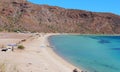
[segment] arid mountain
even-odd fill
[[[87,11],[80,10],[66,9],[58,7],[45,5],[36,5],[26,1],[27,0],[0,0],[0,31],[23,31],[40,32],[52,32],[69,33],[92,33],[97,34],[95,33],[106,34],[119,34],[120,32],[120,16],[110,13],[99,13]]]

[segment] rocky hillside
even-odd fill
[[[52,32],[69,33],[90,33],[111,34],[119,34],[120,32],[120,16],[110,13],[98,13],[86,11],[80,10],[66,9],[58,7],[51,6],[45,5],[36,5],[26,1],[27,0],[0,0],[0,31],[23,31],[40,32]]]

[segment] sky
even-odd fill
[[[108,12],[120,15],[120,0],[27,0],[30,2],[37,4],[45,4],[46,5],[57,6],[69,9],[75,9],[84,10],[96,12]]]

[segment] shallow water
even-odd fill
[[[53,36],[49,38],[49,40],[52,46],[54,46],[53,49],[56,52],[62,57],[74,65],[78,67],[88,71],[89,72],[120,72],[120,36],[100,36],[84,35],[60,35],[58,36]]]

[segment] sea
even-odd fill
[[[53,36],[49,37],[49,40],[50,44],[55,52],[64,59],[73,65],[85,71],[90,72],[120,72],[120,36],[115,36],[103,35],[105,36],[99,35],[55,35],[57,36]]]

